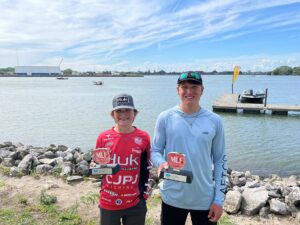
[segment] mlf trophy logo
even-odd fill
[[[186,158],[184,154],[179,153],[175,152],[169,152],[167,158],[168,156],[168,161],[169,167],[170,165],[173,169],[177,170],[181,170],[184,167],[186,162]]]
[[[90,168],[90,174],[93,175],[109,175],[116,174],[120,169],[120,165],[118,164],[109,164],[111,158],[110,157],[110,149],[106,148],[98,148],[92,151],[92,157],[94,161],[100,165],[93,167]]]
[[[161,178],[165,179],[170,180],[187,183],[191,183],[193,178],[193,175],[191,171],[183,170],[182,170],[184,167],[186,163],[186,157],[184,154],[176,152],[169,152],[167,156],[167,160],[170,167],[170,168],[166,170],[164,168],[161,172],[159,176]]]
[[[98,148],[94,150],[92,154],[92,157],[95,162],[101,165],[105,165],[109,163],[110,161],[110,150],[107,148]]]

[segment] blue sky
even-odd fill
[[[32,65],[39,65],[58,66],[62,58],[61,69],[71,68],[78,71],[101,71],[105,70],[120,71],[155,70],[176,71],[199,70],[210,71],[215,70],[219,71],[232,70],[235,65],[240,65],[242,71],[268,71],[282,65],[295,66],[300,66],[300,0],[208,0],[204,1],[188,0],[83,0],[64,0],[59,1],[47,0],[0,0],[0,67]]]

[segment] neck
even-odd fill
[[[184,113],[188,114],[192,114],[199,111],[201,108],[201,106],[199,104],[195,105],[185,105],[181,103],[179,106],[179,107]]]
[[[127,126],[123,127],[125,126],[120,126],[116,125],[114,128],[115,131],[119,133],[132,133],[134,131],[134,127],[132,126]]]

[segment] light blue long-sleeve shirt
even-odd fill
[[[186,209],[203,210],[208,210],[213,202],[221,206],[223,205],[227,176],[227,162],[225,150],[225,142],[222,122],[219,116],[203,108],[198,112],[188,115],[181,111],[178,106],[174,107],[161,113],[158,117],[155,128],[151,152],[151,159],[155,167],[159,167],[161,163],[166,162],[166,157],[168,152],[177,152],[185,154],[186,158],[186,166],[182,169],[192,171],[193,175],[193,182],[190,184],[168,180],[164,180],[161,190],[162,198],[164,202],[172,206]]]

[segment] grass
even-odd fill
[[[0,188],[5,186],[6,185],[4,181],[0,180]]]
[[[230,221],[228,216],[225,214],[223,214],[223,215],[219,221],[218,220],[218,225],[236,225]]]
[[[10,175],[10,168],[8,167],[6,167],[0,164],[0,171],[3,175],[8,176]]]
[[[91,192],[90,191],[87,195],[83,196],[80,197],[80,201],[84,204],[88,206],[97,204],[99,201],[99,193]]]

